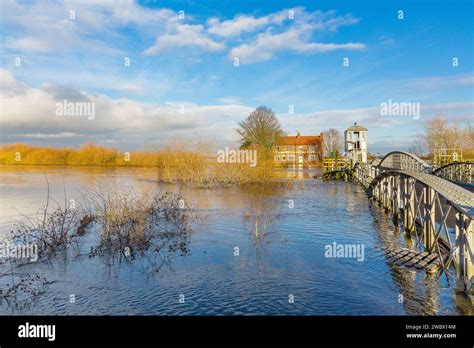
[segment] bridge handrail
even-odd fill
[[[428,163],[417,156],[409,152],[401,151],[393,151],[388,153],[381,159],[381,160],[377,166],[378,167],[385,167],[381,164],[390,156],[396,154],[401,154],[409,156],[421,165],[426,169],[430,169],[430,165]]]
[[[463,161],[461,162],[452,162],[441,166],[433,170],[433,174],[435,175],[442,170],[448,167],[458,165],[474,165],[474,161]]]
[[[349,169],[350,167],[350,161],[346,159],[342,158],[324,158],[323,161],[323,167],[324,171],[332,171],[336,170]]]
[[[389,170],[382,172],[378,175],[369,183],[369,187],[373,186],[385,176],[401,174],[410,177],[427,186],[433,189],[450,202],[451,205],[459,211],[465,214],[471,218],[474,218],[474,193],[471,192],[455,184],[431,174],[397,170]],[[447,186],[445,188],[441,185]],[[456,197],[452,196],[456,194]]]
[[[364,163],[356,163],[354,167],[354,176],[367,190],[369,197],[373,198],[385,208],[397,222],[402,220],[404,229],[408,234],[414,234],[417,246],[422,246],[425,252],[437,254],[440,261],[440,267],[447,275],[452,261],[456,264],[456,288],[474,296],[474,268],[466,266],[458,267],[457,265],[474,265],[473,247],[474,243],[474,194],[458,185],[443,178],[423,171],[416,164],[412,166],[416,171],[371,166]],[[410,166],[411,158],[399,167]],[[455,240],[450,237],[451,230],[455,230]],[[451,209],[454,208],[455,219],[452,219]],[[400,165],[407,158],[400,158]]]

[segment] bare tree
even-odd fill
[[[332,152],[336,152],[338,154],[342,151],[343,147],[343,137],[340,131],[337,130],[333,128],[323,132],[324,146],[325,157],[326,156],[330,156]]]
[[[415,138],[410,148],[409,147],[409,152],[419,157],[422,157],[426,155],[427,149],[426,142],[423,134],[419,133]]]
[[[469,121],[466,127],[461,127],[457,124],[449,123],[446,119],[438,115],[425,122],[423,131],[414,141],[410,150],[410,151],[419,156],[423,154],[434,156],[435,150],[444,149],[462,148],[466,153],[470,153],[474,147],[474,129]]]
[[[260,106],[254,111],[243,121],[239,123],[239,128],[235,131],[240,135],[241,147],[244,148],[255,146],[260,147],[267,150],[271,150],[273,146],[277,141],[278,138],[283,135],[283,132],[278,119],[270,108]]]
[[[424,128],[425,132],[424,137],[430,154],[434,154],[435,149],[450,148],[454,148],[458,146],[459,138],[459,130],[457,126],[453,126],[449,125],[446,119],[440,116],[435,116],[435,117],[425,122]]]
[[[474,147],[474,124],[470,121],[468,121],[467,126],[467,127],[466,131],[468,139],[470,140],[470,144],[473,149]]]

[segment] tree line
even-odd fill
[[[443,117],[438,115],[426,121],[423,125],[422,131],[417,135],[410,148],[409,151],[420,157],[425,157],[432,158],[437,150],[448,149],[461,149],[463,152],[463,156],[474,159],[474,123],[469,121],[463,124],[458,122],[450,122]]]

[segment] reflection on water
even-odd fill
[[[16,274],[31,275],[38,274],[46,280],[37,286],[41,294],[10,301],[0,300],[0,314],[18,314],[229,315],[255,314],[286,315],[358,315],[473,314],[472,306],[463,294],[456,294],[443,278],[439,279],[389,264],[384,255],[384,249],[406,246],[405,238],[378,207],[372,205],[360,187],[342,182],[323,182],[314,178],[315,171],[281,173],[283,181],[279,184],[209,189],[196,189],[184,186],[156,184],[154,169],[107,168],[13,167],[1,167],[0,178],[1,207],[0,224],[0,237],[4,238],[14,227],[14,221],[21,215],[34,216],[43,204],[46,196],[45,174],[50,184],[50,195],[56,199],[81,199],[82,194],[105,182],[132,186],[144,192],[158,191],[180,194],[196,214],[186,253],[172,253],[164,266],[159,254],[151,253],[129,260],[116,261],[103,257],[91,257],[89,250],[99,242],[97,227],[93,228],[81,238],[78,250],[68,250],[68,255],[45,262],[26,264],[15,270]],[[325,258],[325,245],[333,243],[365,244],[365,262],[349,258]],[[8,262],[0,265],[0,289],[6,289],[9,282]]]
[[[278,185],[270,184],[249,185],[242,189],[245,194],[241,196],[244,203],[243,211],[247,226],[256,243],[262,242],[271,231],[273,226],[280,215],[281,204],[280,203],[286,192],[287,183],[282,183]],[[290,208],[295,203],[290,202]]]

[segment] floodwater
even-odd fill
[[[98,243],[98,230],[93,228],[84,235],[76,248],[46,261],[30,262],[20,266],[5,260],[0,260],[0,288],[5,295],[12,281],[12,274],[38,275],[46,279],[37,293],[0,298],[0,314],[79,315],[472,315],[474,310],[465,295],[456,293],[445,277],[438,278],[389,264],[384,254],[386,248],[405,247],[410,244],[381,209],[370,202],[360,186],[342,182],[324,182],[314,178],[313,171],[284,173],[285,180],[275,185],[204,189],[156,183],[154,171],[149,169],[3,166],[0,171],[0,242],[15,228],[15,221],[32,218],[45,203],[49,184],[50,197],[59,202],[79,199],[102,183],[113,183],[118,187],[129,187],[146,192],[155,190],[179,192],[193,210],[192,226],[186,251],[170,251],[165,262],[151,254],[131,260],[111,259],[103,255],[90,256],[89,250]],[[327,257],[327,249],[335,245],[354,245],[359,253],[342,257]]]

